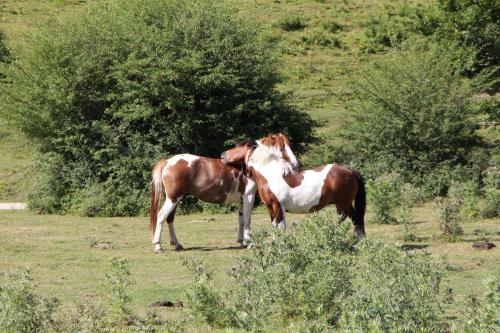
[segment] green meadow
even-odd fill
[[[133,311],[142,315],[147,312],[151,303],[164,300],[175,301],[184,300],[186,290],[192,283],[192,277],[183,263],[191,259],[201,259],[214,273],[214,285],[223,290],[230,282],[229,272],[237,265],[237,259],[249,251],[236,244],[237,214],[217,214],[199,213],[175,216],[176,235],[186,251],[176,252],[168,246],[168,227],[163,228],[164,254],[154,254],[148,218],[144,216],[92,218],[72,215],[41,215],[27,211],[0,211],[0,272],[28,268],[36,286],[35,291],[43,295],[58,298],[64,307],[76,302],[97,301],[108,302],[110,298],[105,279],[112,258],[119,257],[128,259],[132,283],[127,290],[132,299],[130,305]],[[319,123],[316,133],[321,140],[310,147],[299,159],[304,167],[335,161],[329,149],[343,143],[338,131],[353,117],[344,107],[343,101],[352,94],[346,83],[359,68],[386,56],[387,49],[375,44],[367,37],[366,28],[376,18],[398,17],[402,23],[413,18],[407,16],[408,6],[419,8],[434,4],[435,0],[399,1],[352,0],[319,1],[292,0],[232,0],[239,16],[258,21],[263,25],[264,35],[278,44],[283,82],[279,86],[280,91],[292,94],[292,101]],[[454,301],[445,307],[445,318],[453,320],[464,315],[462,305],[469,293],[480,296],[485,292],[483,281],[500,269],[500,219],[475,215],[470,222],[460,222],[464,233],[452,239],[443,237],[437,208],[432,202],[420,203],[411,208],[413,241],[405,240],[404,225],[370,223],[375,213],[369,200],[365,227],[368,237],[397,245],[403,251],[430,252],[434,259],[444,258],[447,263],[442,288],[452,288]],[[22,136],[19,131],[0,119],[0,202],[24,202],[36,176],[37,145]],[[93,0],[0,0],[0,28],[14,46],[39,27],[40,23],[55,17],[77,13]],[[263,206],[255,207],[252,217],[252,229],[272,230],[269,217]],[[157,308],[160,319],[181,320],[187,316],[187,308]],[[185,326],[187,332],[238,331],[231,329],[217,329],[190,318]],[[480,135],[493,143],[498,142],[498,126],[481,129]],[[272,327],[272,332],[297,332],[293,321]],[[288,214],[288,233],[294,233],[294,225],[302,223],[304,216]],[[471,245],[477,241],[489,241],[498,245],[490,250],[476,250]]]

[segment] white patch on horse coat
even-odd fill
[[[172,157],[167,160],[167,163],[164,169],[164,171],[178,163],[181,160],[188,162],[188,167],[190,167],[193,162],[199,159],[199,156],[194,155],[190,154],[180,154]]]
[[[271,162],[269,165],[263,166],[254,166],[255,170],[259,172],[267,181],[270,189],[280,203],[288,212],[295,213],[309,213],[311,209],[319,203],[321,196],[322,187],[333,164],[328,165],[320,171],[308,170],[303,173],[304,178],[299,186],[295,187],[290,187],[279,173],[277,168]]]

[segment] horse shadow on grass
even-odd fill
[[[219,247],[215,246],[202,246],[186,247],[182,250],[185,251],[196,251],[207,252],[216,251],[235,250],[244,250],[247,248],[245,247],[236,245],[236,246]]]

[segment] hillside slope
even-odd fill
[[[342,106],[342,99],[349,96],[346,84],[352,72],[375,57],[383,56],[384,47],[373,41],[377,34],[383,33],[384,24],[389,18],[393,21],[411,22],[421,6],[431,3],[432,0],[410,1],[338,0],[309,1],[305,0],[288,1],[262,0],[249,1],[241,0],[231,0],[240,15],[262,22],[265,37],[276,42],[282,54],[284,82],[280,88],[285,92],[291,93],[297,105],[308,112],[322,124],[317,133],[324,140],[301,158],[304,165],[312,165],[334,160],[329,148],[339,142],[338,130],[349,117]],[[86,1],[82,0],[53,1],[47,0],[27,0],[23,1],[7,0],[0,4],[0,27],[13,43],[37,28],[40,22],[48,18],[84,8]],[[0,155],[2,159],[0,166],[0,201],[22,200],[27,178],[33,170],[30,166],[35,148],[19,137],[15,130],[5,128],[4,124],[0,123]]]

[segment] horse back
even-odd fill
[[[246,178],[243,170],[236,167],[223,164],[220,159],[216,159],[187,154],[181,154],[173,157],[168,160],[163,171],[163,181],[168,196],[175,200],[186,193],[191,194],[206,202],[217,203],[223,203],[231,196],[236,200],[237,192],[238,194],[242,188],[244,192]]]

